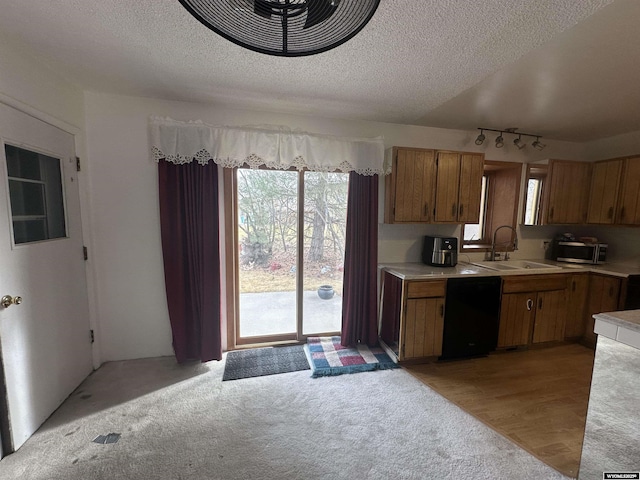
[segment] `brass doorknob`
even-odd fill
[[[18,296],[13,297],[9,295],[4,295],[0,300],[0,305],[2,305],[2,307],[7,308],[13,304],[18,305],[22,303],[22,297]]]

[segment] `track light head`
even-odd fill
[[[519,150],[524,148],[526,146],[524,142],[521,139],[521,135],[519,135],[518,138],[513,141],[513,143]]]
[[[546,146],[546,145],[540,142],[539,139],[541,137],[536,137],[536,139],[532,144],[532,146],[538,150],[543,150]]]
[[[504,140],[503,135],[502,137],[503,132],[500,132],[499,136],[496,138],[495,143],[495,147],[498,148],[502,148],[504,145]]]
[[[476,139],[475,142],[476,145],[482,145],[486,138],[484,134],[483,133],[483,129],[479,129],[481,130],[481,132]]]

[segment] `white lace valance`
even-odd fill
[[[178,164],[188,163],[194,160],[203,165],[211,161],[224,167],[237,167],[247,164],[252,168],[263,166],[274,169],[287,169],[294,167],[299,170],[355,172],[362,175],[384,174],[384,145],[381,137],[373,138],[353,138],[319,135],[273,128],[251,127],[217,127],[205,124],[199,121],[189,122],[180,122],[168,118],[150,117],[150,141],[152,158],[156,161],[161,159]]]

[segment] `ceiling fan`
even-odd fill
[[[355,36],[369,21],[378,7],[380,0],[179,0],[182,5],[198,20],[213,31],[230,41],[245,48],[264,54],[289,57],[317,54],[339,46]]]

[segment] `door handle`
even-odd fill
[[[9,295],[4,295],[0,300],[0,305],[2,305],[2,307],[7,308],[11,306],[12,305],[20,305],[22,302],[22,297],[18,296],[13,297]]]

